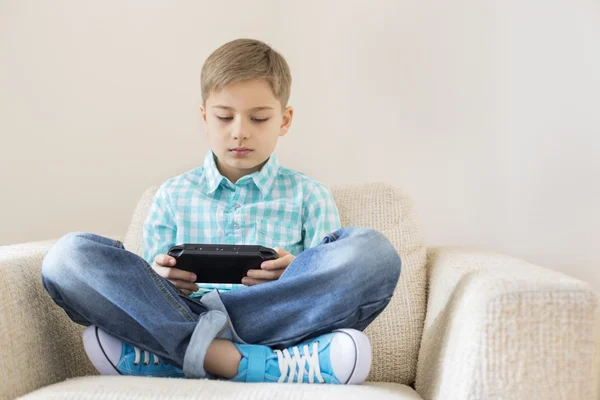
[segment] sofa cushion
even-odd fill
[[[47,399],[105,400],[180,399],[231,399],[257,400],[306,399],[315,400],[324,399],[331,400],[338,399],[349,400],[370,398],[380,400],[418,400],[422,398],[412,389],[404,385],[386,383],[368,384],[355,386],[347,385],[287,384],[261,383],[240,383],[225,381],[175,379],[171,378],[156,378],[121,376],[96,376],[92,377],[74,378],[41,389],[19,398],[24,400]]]
[[[391,185],[376,183],[355,185],[343,185],[331,187],[340,215],[342,226],[359,226],[373,228],[383,233],[394,245],[402,260],[402,269],[400,279],[394,296],[386,309],[365,331],[369,337],[373,346],[373,367],[367,380],[411,384],[415,379],[417,360],[425,315],[426,297],[426,276],[425,272],[426,250],[414,206],[412,200],[401,190]],[[142,227],[158,186],[146,189],[135,210],[124,240],[125,248],[141,256],[142,252]]]

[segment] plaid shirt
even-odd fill
[[[203,166],[169,179],[161,185],[155,196],[143,229],[143,257],[151,266],[156,254],[166,254],[172,245],[187,243],[222,244],[246,244],[279,247],[297,255],[305,249],[318,245],[324,236],[342,227],[332,194],[327,187],[304,174],[282,167],[273,153],[261,170],[240,178],[236,184],[223,177],[217,169],[213,152],[208,151]],[[199,283],[200,289],[195,295],[201,295],[213,289],[229,290],[241,287],[241,284],[221,284]]]

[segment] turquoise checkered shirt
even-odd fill
[[[156,254],[166,254],[172,245],[187,243],[222,244],[246,244],[279,247],[297,255],[305,249],[318,245],[323,237],[341,227],[338,211],[331,193],[327,187],[304,174],[282,167],[273,153],[261,170],[240,178],[235,184],[220,174],[216,166],[214,154],[209,150],[202,166],[169,179],[161,185],[155,196],[143,228],[143,257],[151,266]],[[242,284],[212,284],[208,282],[199,284],[200,290],[193,295],[198,296],[215,289],[228,290],[239,288]]]

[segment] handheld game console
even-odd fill
[[[197,276],[196,282],[205,283],[225,283],[240,284],[243,277],[247,275],[247,271],[251,269],[259,269],[262,262],[279,258],[277,251],[267,247],[255,245],[197,244],[186,243],[173,246],[169,249],[168,254],[176,259],[175,268],[192,272]]]

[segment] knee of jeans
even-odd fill
[[[398,279],[401,270],[402,262],[399,254],[389,239],[382,233],[373,229],[369,229],[363,233],[369,236],[373,243],[377,253],[377,260],[379,260],[379,266],[382,270],[379,272],[385,275],[390,279]]]
[[[369,242],[373,241],[378,242],[383,241],[387,241],[387,238],[379,231],[371,228],[356,226],[345,228],[342,229],[348,229],[349,236],[358,237],[362,238],[362,240]]]
[[[341,236],[353,237],[355,247],[356,246],[362,247],[362,251],[369,251],[375,258],[378,262],[378,266],[386,269],[390,273],[392,277],[400,274],[401,264],[401,260],[399,255],[391,241],[381,232],[375,229],[357,226],[341,228]]]
[[[79,264],[75,262],[65,262],[65,260],[73,261],[74,258],[82,245],[85,244],[85,240],[88,233],[84,232],[72,232],[61,237],[49,251],[44,258],[42,264],[42,277],[54,281],[59,280],[61,275],[74,273],[68,269],[70,269]]]

